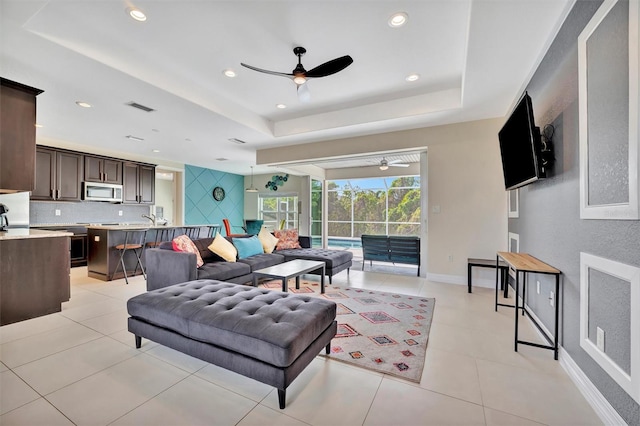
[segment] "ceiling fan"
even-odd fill
[[[293,52],[298,58],[298,63],[294,70],[290,73],[286,73],[267,70],[259,68],[243,63],[241,65],[252,70],[264,73],[291,78],[297,86],[298,99],[302,102],[306,102],[310,100],[310,94],[307,84],[306,86],[307,79],[314,78],[325,77],[341,71],[350,65],[354,60],[348,55],[347,55],[328,61],[308,71],[301,65],[301,58],[306,52],[305,47],[294,47]]]
[[[385,157],[383,157],[379,165],[379,169],[385,171],[383,170],[387,170],[390,167],[409,167],[409,164],[403,163],[399,160],[387,161]]]

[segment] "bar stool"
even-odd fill
[[[141,228],[139,229],[129,229],[125,231],[124,243],[116,245],[114,248],[119,251],[120,255],[119,263],[116,266],[114,273],[114,277],[117,272],[119,266],[121,266],[125,277],[126,284],[129,284],[128,281],[126,266],[124,262],[124,257],[127,251],[131,251],[135,254],[137,263],[133,274],[135,277],[139,265],[146,281],[146,273],[141,262],[141,256],[146,245],[146,235],[149,229],[145,228]]]
[[[186,227],[185,228],[185,235],[186,235],[192,240],[200,238],[200,234],[201,228],[200,226],[188,226]]]
[[[221,226],[218,224],[214,225],[209,225],[207,226],[208,230],[207,235],[208,238],[212,238],[216,236],[217,234],[221,232]]]
[[[162,242],[171,241],[173,240],[175,232],[175,228],[171,228],[167,227],[168,228],[157,228],[156,231],[157,231],[155,240],[146,243],[146,248],[155,248],[159,246]]]

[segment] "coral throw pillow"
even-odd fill
[[[278,230],[274,231],[274,235],[278,238],[278,242],[275,250],[280,250],[297,248],[301,248],[301,247],[298,241],[298,229],[287,229],[285,230]]]
[[[225,260],[229,262],[235,262],[238,253],[236,247],[219,233],[215,237],[213,241],[208,247],[208,249]]]
[[[172,240],[172,246],[174,251],[178,251],[182,252],[193,253],[196,255],[196,263],[198,268],[201,267],[204,263],[199,251],[196,246],[190,238],[186,235],[180,235]]]
[[[258,235],[258,239],[259,239],[263,247],[264,253],[272,253],[274,249],[279,241],[280,240],[270,233],[266,227],[263,227],[260,231]]]

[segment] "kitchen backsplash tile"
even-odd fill
[[[146,223],[149,221],[140,215],[150,213],[150,207],[147,205],[130,205],[100,202],[60,202],[30,201],[29,222],[32,225],[44,224],[71,223]],[[56,215],[56,210],[59,210],[60,215]],[[118,214],[122,210],[122,217]]]

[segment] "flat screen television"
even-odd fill
[[[499,139],[505,185],[506,190],[510,190],[524,186],[542,178],[546,177],[545,169],[541,155],[541,137],[539,127],[535,127],[531,97],[525,92],[499,133]]]

